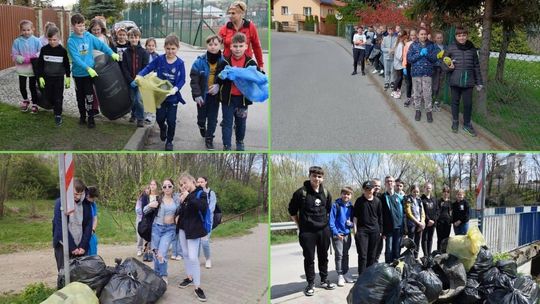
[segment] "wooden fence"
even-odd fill
[[[60,30],[63,43],[65,46],[69,33],[69,24],[70,12],[62,9],[46,8],[45,9],[10,5],[0,5],[0,70],[13,67],[14,63],[11,57],[11,49],[13,41],[20,33],[19,25],[20,21],[26,19],[31,21],[34,25],[34,35],[38,37],[44,33],[44,25],[49,21],[55,23]]]

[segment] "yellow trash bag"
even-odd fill
[[[143,77],[138,76],[135,80],[138,86],[145,112],[156,113],[156,108],[160,108],[161,105],[167,97],[173,87],[173,85],[167,80],[160,79],[155,72],[150,73]]]
[[[447,249],[447,253],[451,254],[459,258],[460,262],[462,262],[464,266],[466,271],[468,272],[474,264],[476,260],[478,252],[480,251],[480,247],[486,244],[483,236],[477,226],[474,226],[468,230],[467,235],[454,236],[449,238],[448,243]]]
[[[57,291],[44,301],[40,304],[99,304],[99,300],[94,292],[90,287],[85,284],[78,282],[72,282],[60,290]]]

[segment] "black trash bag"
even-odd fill
[[[120,118],[131,111],[132,102],[131,102],[129,90],[127,83],[124,78],[122,72],[118,63],[113,61],[108,55],[100,55],[95,58],[95,70],[99,76],[93,78],[96,94],[99,100],[101,113],[110,120],[114,120]]]
[[[422,266],[414,256],[414,253],[416,249],[416,245],[413,240],[409,239],[410,238],[406,238],[402,240],[401,247],[407,248],[400,256],[400,260],[403,260],[404,263],[402,279],[407,279],[407,278],[416,276],[422,270]]]
[[[486,246],[482,246],[477,256],[475,263],[472,267],[467,274],[467,278],[472,279],[479,281],[484,273],[490,269],[493,265],[493,255]]]
[[[425,294],[429,302],[433,302],[438,299],[443,289],[443,285],[441,281],[437,276],[433,270],[428,268],[419,272],[417,276],[415,277],[418,282],[422,284],[425,288],[424,294]]]
[[[450,301],[464,289],[467,280],[466,273],[464,266],[459,260],[458,258],[450,254],[441,254],[433,258],[434,265],[432,268],[435,273],[442,283],[443,290],[438,299],[442,302]]]
[[[513,287],[521,292],[528,300],[529,304],[535,304],[539,302],[540,296],[540,288],[537,283],[533,280],[531,276],[526,275],[516,278],[513,283]]]
[[[487,296],[486,304],[529,304],[528,299],[518,290],[497,289],[493,292]]]
[[[95,293],[99,296],[103,288],[109,281],[113,274],[107,267],[101,256],[85,256],[71,259],[69,263],[70,275],[70,282],[80,282],[85,284],[97,292]],[[63,288],[65,284],[64,277],[64,267],[59,271],[57,284],[59,289]]]
[[[109,282],[102,291],[102,292],[99,298],[101,304],[143,304],[147,303],[147,298],[149,291],[146,285],[137,279],[137,273],[125,273],[121,272],[113,275]]]
[[[462,291],[455,299],[455,303],[469,304],[473,304],[480,303],[483,298],[480,288],[479,289],[480,285],[478,281],[474,279],[467,279],[467,283],[465,287]]]
[[[356,304],[372,304],[385,303],[385,299],[390,298],[395,290],[399,289],[400,279],[400,273],[394,268],[385,263],[377,263],[367,268],[358,278],[352,289],[351,289],[347,298],[349,302],[347,303]]]
[[[129,257],[124,260],[121,265],[118,266],[116,271],[120,273],[137,273],[137,280],[145,284],[148,289],[147,299],[147,303],[151,304],[157,302],[167,289],[167,284],[160,277],[155,274],[154,270],[139,260],[135,258]]]
[[[400,285],[401,292],[400,299],[399,303],[404,304],[427,304],[429,303],[428,299],[425,294],[425,286],[419,282],[412,279],[403,280]]]
[[[516,278],[518,274],[517,269],[517,263],[513,260],[501,260],[496,263],[496,265],[500,271],[506,274],[512,278],[512,279]]]
[[[491,268],[482,274],[481,278],[480,283],[485,293],[488,294],[499,288],[511,288],[512,284],[512,280],[516,278],[517,274],[517,265],[514,261],[508,260],[510,261],[498,261],[495,266]]]
[[[38,58],[33,58],[30,60],[32,66],[36,81],[35,86],[36,86],[37,100],[33,100],[33,103],[41,107],[41,108],[48,109],[48,110],[52,109],[54,105],[46,97],[44,90],[39,85],[39,79],[37,75],[37,70]]]

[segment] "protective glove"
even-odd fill
[[[138,85],[137,84],[135,80],[133,80],[130,84],[131,87],[133,88],[137,88]]]
[[[165,95],[167,96],[171,96],[174,95],[178,92],[178,88],[177,87],[173,87],[170,91],[169,94]]]
[[[477,91],[481,91],[483,89],[483,85],[476,85],[476,87]]]
[[[66,75],[64,79],[65,85],[65,89],[69,89],[70,87],[71,79],[70,77],[66,77]]]
[[[87,71],[88,73],[91,78],[97,77],[98,76],[97,72],[93,69],[89,67],[88,66]]]
[[[452,64],[452,59],[449,57],[445,57],[444,56],[443,61],[447,66],[451,66]]]
[[[40,77],[39,80],[39,85],[41,89],[44,89],[45,85],[45,81],[43,77]]]
[[[198,106],[201,107],[205,104],[203,103],[205,103],[203,98],[201,97],[203,96],[199,96],[194,99]]]
[[[216,95],[217,94],[219,90],[219,85],[217,84],[213,84],[215,85],[210,86],[208,90],[208,94],[212,95]]]
[[[408,73],[406,68],[404,68],[403,71],[403,75],[406,76],[407,76],[407,72]]]
[[[24,62],[24,57],[20,55],[17,55],[16,58],[16,62],[19,64],[23,64]]]
[[[427,48],[422,48],[420,51],[420,56],[425,56],[429,53],[428,52]]]
[[[444,54],[444,50],[441,50],[441,51],[437,53],[437,59],[439,59],[443,58]]]
[[[117,53],[113,53],[111,56],[111,57],[113,60],[118,62],[120,58],[120,57]]]

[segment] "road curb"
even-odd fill
[[[137,128],[124,147],[123,150],[134,151],[139,151],[143,150],[146,141],[150,133],[153,128],[153,124],[152,126],[146,126],[142,128]]]

